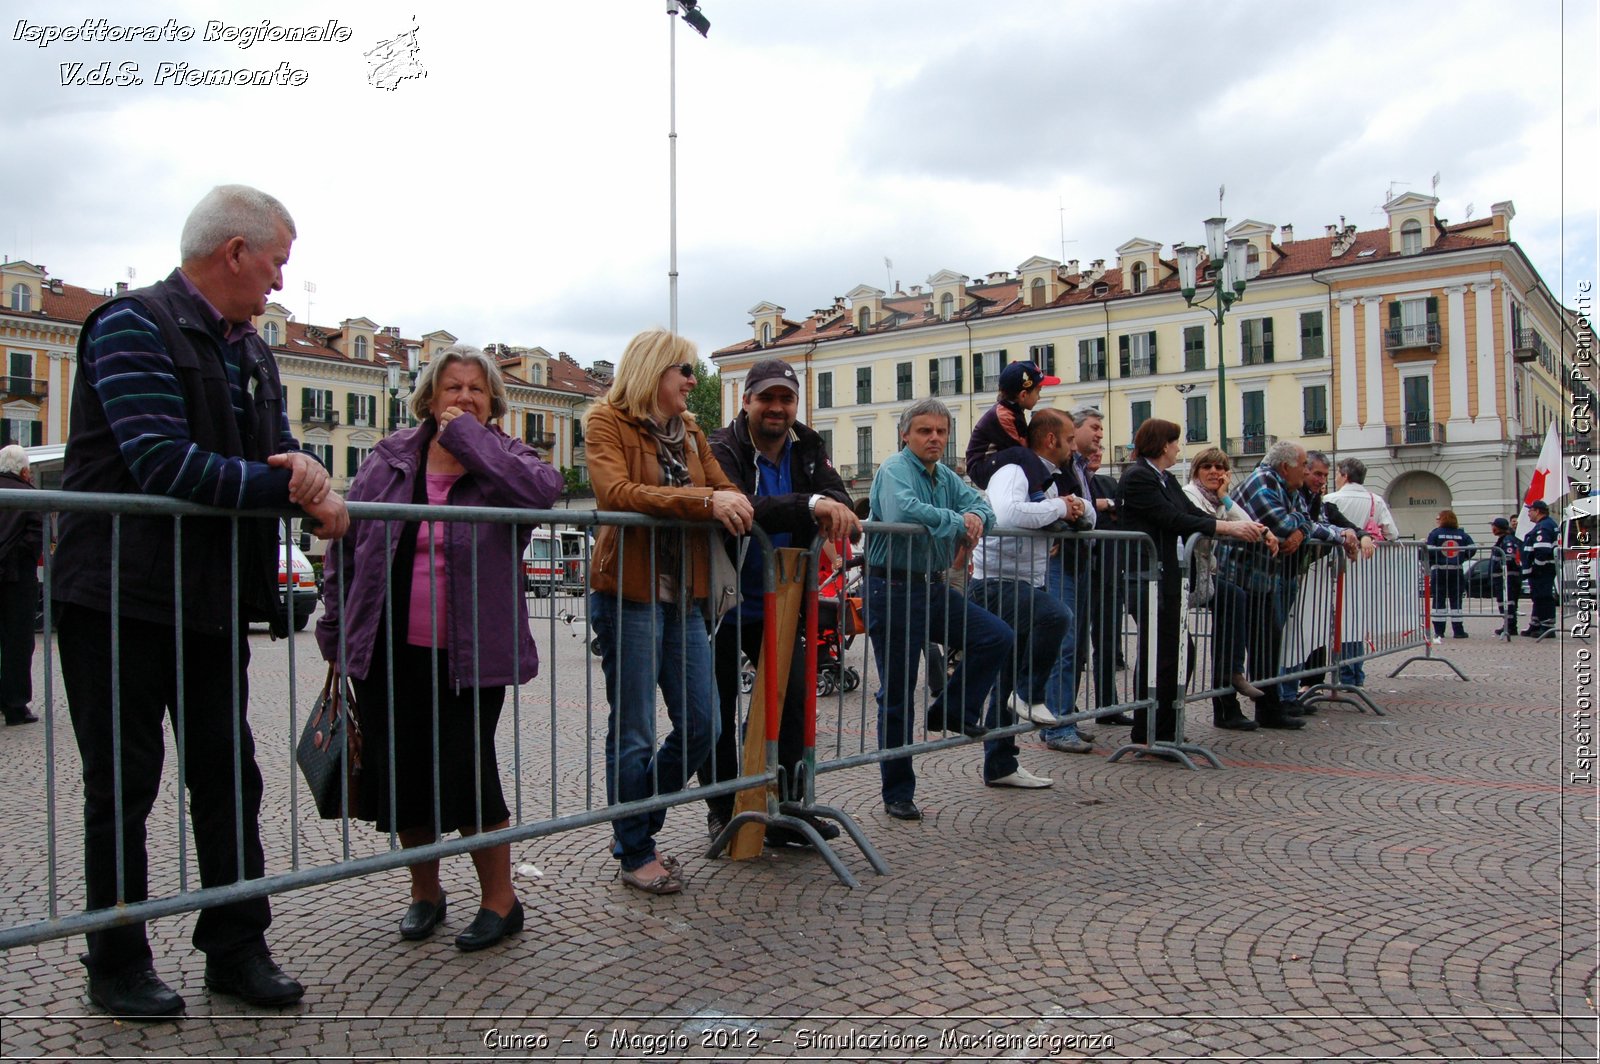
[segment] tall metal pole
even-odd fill
[[[1226,453],[1227,446],[1227,404],[1225,387],[1224,340],[1223,315],[1220,311],[1221,305],[1220,288],[1218,294],[1219,311],[1216,315],[1217,339],[1217,361],[1219,428],[1219,437],[1220,445]],[[1218,273],[1219,279],[1222,272],[1219,267]]]
[[[669,22],[669,279],[670,328],[673,335],[678,333],[678,281],[676,235],[676,147],[675,88],[676,84],[675,63],[675,34],[679,9],[677,0],[668,0],[667,11]]]

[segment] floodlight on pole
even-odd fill
[[[680,17],[703,37],[707,36],[710,26],[709,19],[698,9],[698,0],[666,0],[666,12],[669,17],[669,270],[669,307],[670,329],[675,335],[678,330],[677,220],[676,215],[677,193],[676,169],[677,145],[676,116],[676,67],[675,34],[677,22]]]
[[[1227,450],[1227,403],[1223,322],[1229,308],[1243,297],[1246,288],[1249,244],[1247,239],[1240,237],[1228,239],[1225,232],[1227,221],[1226,217],[1211,217],[1204,221],[1210,275],[1205,282],[1208,293],[1196,298],[1202,286],[1199,266],[1200,248],[1191,244],[1176,247],[1181,295],[1189,307],[1198,306],[1210,313],[1216,324],[1217,390],[1219,441],[1223,450]]]

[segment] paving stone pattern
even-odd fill
[[[188,1000],[182,1022],[116,1023],[87,1004],[77,938],[9,950],[0,973],[0,1047],[6,1059],[206,1058],[355,1059],[565,1059],[1592,1060],[1596,1058],[1595,789],[1563,787],[1563,745],[1575,686],[1561,674],[1571,646],[1492,641],[1489,619],[1470,621],[1472,638],[1435,648],[1466,671],[1470,684],[1431,664],[1385,678],[1395,659],[1369,665],[1369,690],[1390,715],[1326,709],[1302,731],[1215,732],[1205,706],[1192,714],[1191,736],[1218,751],[1227,769],[1190,772],[1160,761],[1105,762],[1124,729],[1101,727],[1095,755],[1062,755],[1024,738],[1022,763],[1057,780],[1051,791],[1000,791],[980,785],[978,748],[965,745],[918,759],[920,825],[883,815],[874,765],[823,773],[819,797],[854,814],[893,869],[879,878],[846,839],[834,845],[862,884],[847,890],[816,856],[784,850],[747,862],[705,861],[703,805],[670,812],[661,848],[684,859],[689,887],[678,897],[645,897],[615,881],[603,825],[518,842],[512,856],[543,873],[518,879],[528,927],[502,947],[465,956],[449,941],[474,912],[475,882],[465,855],[444,863],[451,908],[445,931],[425,943],[401,943],[394,929],[408,899],[404,872],[392,871],[276,896],[271,941],[278,959],[308,985],[304,1004],[285,1012],[251,1009],[203,989],[203,959],[189,947],[192,913],[151,924],[158,971]],[[0,845],[7,857],[0,925],[49,915],[48,819],[54,816],[56,903],[64,916],[80,903],[80,795],[75,747],[57,680],[52,753],[45,726],[0,729]],[[547,674],[521,693],[518,721],[502,720],[498,746],[510,782],[514,733],[521,741],[520,822],[603,805],[604,705],[598,672],[587,674],[581,627],[545,621],[538,632]],[[289,819],[289,694],[285,647],[254,633],[252,711],[267,787],[264,833],[270,872],[328,863],[342,853],[339,824]],[[169,756],[163,796],[151,821],[153,889],[178,889],[176,762]],[[297,639],[298,702],[321,672],[309,639]],[[357,824],[351,852],[380,853],[388,839]],[[56,773],[53,809],[46,799],[46,761]]]

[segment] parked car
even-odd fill
[[[586,537],[583,531],[576,529],[552,529],[546,525],[533,528],[533,535],[523,555],[524,586],[527,591],[540,598],[550,597],[557,593],[577,595],[586,592]]]
[[[291,623],[295,631],[304,631],[318,602],[319,591],[313,566],[297,543],[283,541],[280,523],[280,561],[278,573],[279,599],[279,612],[277,630],[286,632]]]
[[[1503,561],[1499,556],[1474,558],[1468,561],[1464,569],[1465,593],[1467,597],[1498,599],[1502,596],[1506,580],[1503,574]],[[1519,583],[1518,597],[1526,601],[1530,596],[1526,579],[1518,571],[1513,578]]]

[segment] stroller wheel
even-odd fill
[[[844,670],[843,681],[843,690],[848,693],[856,690],[860,685],[861,679],[860,672],[854,667],[848,667]]]
[[[755,670],[748,667],[741,668],[739,676],[739,684],[741,693],[748,695],[752,692],[755,681]]]
[[[837,688],[834,676],[830,673],[819,672],[816,685],[818,697],[826,697],[834,694]]]
[[[588,649],[590,653],[597,657],[601,656],[601,651],[599,638],[597,635],[588,642]]]

